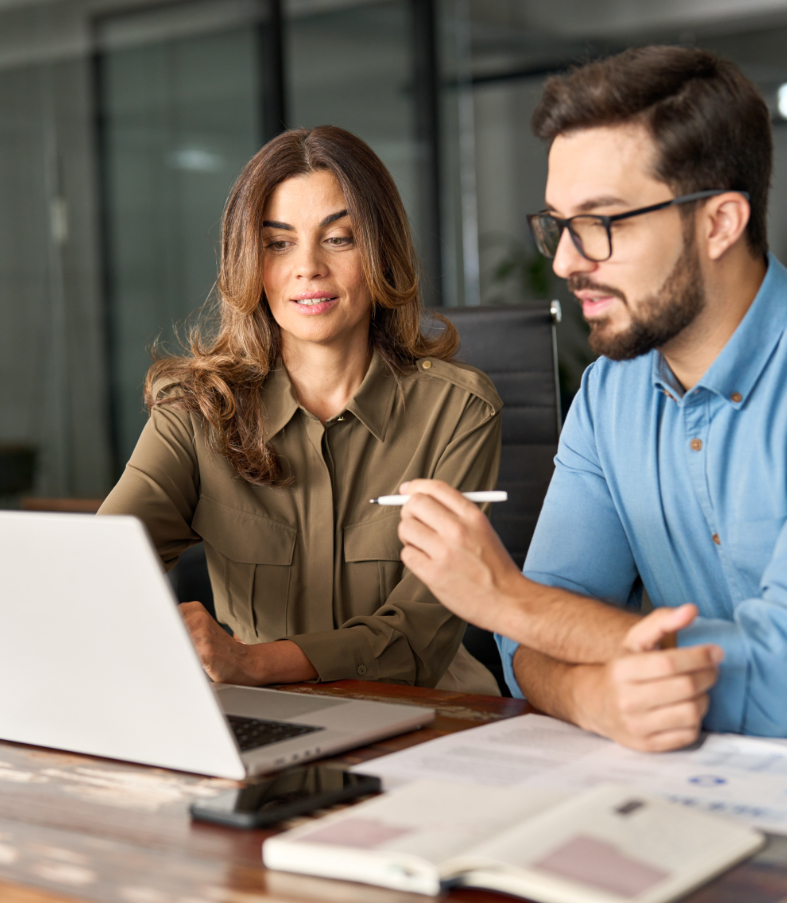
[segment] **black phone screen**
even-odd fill
[[[340,768],[322,765],[294,768],[239,789],[226,792],[191,805],[191,813],[195,818],[244,827],[259,827],[362,795],[380,791],[381,781],[376,777],[344,771]]]

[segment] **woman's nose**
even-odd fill
[[[297,275],[307,278],[324,275],[327,271],[327,266],[325,256],[319,243],[313,243],[305,242],[300,244],[297,250],[296,271]]]

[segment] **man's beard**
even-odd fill
[[[628,328],[621,332],[607,332],[611,318],[601,318],[590,321],[589,344],[593,352],[617,361],[635,358],[667,344],[692,323],[705,306],[705,293],[695,243],[691,234],[685,237],[683,252],[658,292],[638,302],[636,311],[632,310],[622,292],[607,286],[599,286],[584,274],[569,277],[568,290],[575,292],[585,289],[600,289],[620,299],[629,307],[631,322]]]

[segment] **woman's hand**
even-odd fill
[[[306,656],[296,644],[287,640],[249,645],[244,644],[228,634],[211,616],[200,602],[182,603],[179,608],[195,649],[206,672],[213,681],[251,686],[261,686],[273,683],[295,682],[316,679],[318,674]]]
[[[209,677],[215,682],[240,684],[253,686],[261,684],[253,670],[253,664],[250,660],[249,650],[255,648],[247,646],[228,634],[215,620],[199,601],[180,604],[179,609],[201,663]]]

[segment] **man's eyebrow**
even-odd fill
[[[579,212],[587,212],[601,207],[616,206],[630,206],[629,202],[616,196],[606,195],[588,199],[577,208]],[[546,202],[545,211],[551,213],[555,213],[555,208]]]
[[[630,206],[629,202],[616,196],[607,195],[589,199],[579,206],[579,211],[589,211],[600,207],[615,206]]]
[[[349,210],[345,209],[330,215],[323,219],[320,223],[320,227],[324,227],[348,215],[348,211]]]

